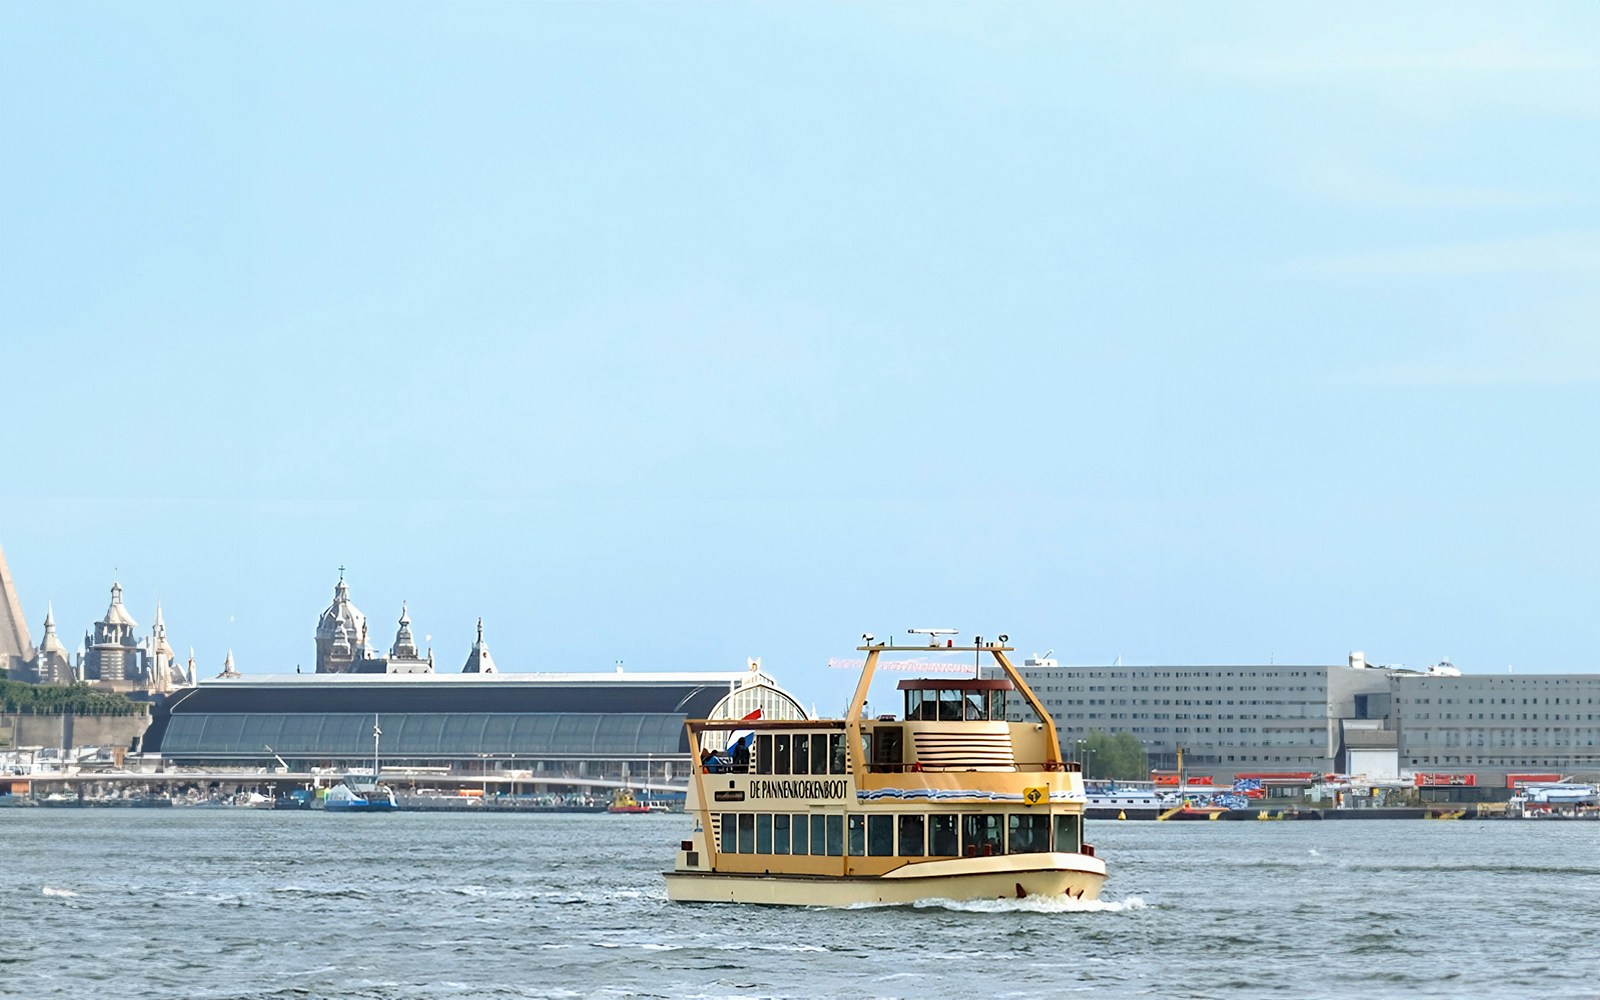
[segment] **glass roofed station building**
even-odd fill
[[[402,610],[395,646],[385,658],[366,647],[366,621],[351,603],[342,578],[318,629],[316,674],[250,675],[230,669],[157,702],[142,749],[175,765],[213,769],[290,767],[293,771],[370,767],[376,753],[384,770],[423,769],[458,774],[515,774],[534,784],[681,782],[691,759],[683,722],[689,718],[742,718],[756,710],[765,718],[806,718],[801,706],[752,660],[741,670],[698,672],[501,673],[490,656],[480,620],[477,641],[460,673],[434,673],[432,650],[422,655],[411,640],[409,613]]]

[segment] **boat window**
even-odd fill
[[[900,771],[903,763],[903,730],[901,726],[880,724],[872,730],[871,753],[869,758],[872,762],[875,770],[894,772]]]
[[[830,755],[832,768],[830,773],[842,775],[850,773],[846,753],[846,745],[844,733],[829,734]]]
[[[894,855],[894,817],[886,814],[874,814],[867,817],[867,831],[868,855],[885,857]]]
[[[775,814],[773,818],[773,854],[786,855],[790,853],[790,826],[791,818],[789,814]]]
[[[983,693],[978,691],[969,691],[964,695],[965,711],[965,719],[969,721],[979,721],[984,720],[986,707]]]
[[[824,814],[819,813],[810,815],[810,853],[814,856],[822,856],[828,854],[826,834],[826,818]]]
[[[850,856],[863,856],[865,852],[865,817],[860,814],[852,814],[847,817],[848,825],[848,847]]]
[[[738,849],[737,853],[746,854],[754,853],[755,845],[755,816],[751,813],[742,813],[737,815],[738,837]]]
[[[774,734],[774,774],[790,774],[790,735],[784,733]]]
[[[773,774],[773,734],[758,734],[757,739],[757,751],[756,774]]]
[[[999,814],[971,814],[963,816],[962,832],[963,836],[962,853],[966,857],[986,856],[1004,853],[1004,838],[1003,816]]]
[[[720,819],[720,851],[724,853],[737,853],[737,814],[731,813],[722,813]]]
[[[1007,845],[1006,849],[1008,853],[1041,853],[1049,851],[1049,837],[1050,831],[1049,814],[1037,812],[1015,813],[1010,815]]]
[[[958,690],[939,690],[938,721],[961,721],[964,715],[961,694]]]
[[[1055,819],[1055,851],[1069,853],[1079,853],[1081,849],[1081,816],[1074,814],[1058,814]]]
[[[905,814],[898,817],[899,834],[898,855],[908,857],[922,857],[925,852],[925,816],[918,814]]]
[[[812,734],[811,742],[812,746],[810,765],[810,773],[814,775],[820,775],[828,773],[828,747],[826,734]]]
[[[844,856],[844,817],[840,814],[826,815],[826,837],[827,855],[832,856]]]
[[[756,854],[772,854],[772,816],[768,814],[758,814],[756,818]]]
[[[792,833],[792,855],[805,855],[809,853],[809,820],[807,814],[797,814],[793,816]]]
[[[1002,690],[994,690],[989,693],[989,713],[988,718],[992,720],[1004,720],[1006,716],[1006,692]]]
[[[792,773],[802,775],[807,774],[810,768],[809,757],[810,734],[794,734],[792,753]]]
[[[926,690],[916,689],[907,692],[907,709],[906,718],[930,721],[937,720],[939,713],[939,693],[934,690]]]
[[[958,817],[954,814],[937,814],[929,817],[930,846],[929,851],[930,856],[959,856],[958,829]]]

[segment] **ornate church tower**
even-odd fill
[[[143,654],[133,633],[137,625],[122,603],[122,587],[115,580],[111,591],[112,601],[104,618],[95,624],[84,663],[84,678],[88,681],[141,681],[145,676]]]
[[[47,605],[47,613],[44,623],[44,634],[29,667],[30,680],[43,684],[70,684],[76,679],[68,652],[58,637],[53,612],[53,606]]]
[[[347,673],[358,669],[358,661],[365,657],[366,635],[366,621],[364,615],[350,602],[348,586],[344,580],[342,567],[333,602],[323,613],[316,630],[316,673]]]
[[[391,673],[433,673],[431,650],[427,660],[422,657],[410,628],[411,622],[406,604],[403,602],[398,632],[386,663],[386,672]]]

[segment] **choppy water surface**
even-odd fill
[[[439,815],[347,816],[274,812],[26,809],[0,811],[0,996],[145,998],[775,996],[1007,997],[1081,992],[1092,996],[1600,996],[1600,824],[1487,822],[1091,823],[1089,832],[1113,871],[1102,902],[1083,907],[1031,901],[840,910],[668,904],[659,875],[687,826],[682,816]]]

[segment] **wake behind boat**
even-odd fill
[[[959,648],[940,638],[954,630],[921,630],[940,652],[969,652],[994,659],[1004,677],[902,680],[904,715],[862,718],[870,684],[883,652],[926,652],[929,647],[867,642],[862,674],[843,720],[688,720],[689,746],[707,748],[709,735],[739,734],[728,754],[707,751],[692,776],[685,808],[694,821],[691,839],[682,842],[674,869],[664,875],[673,901],[722,901],[801,905],[842,905],[1041,896],[1095,899],[1103,886],[1107,867],[1082,840],[1085,795],[1078,764],[1063,760],[1054,721],[1007,658],[1006,639]],[[1007,698],[1016,692],[1042,722],[1006,722]]]

